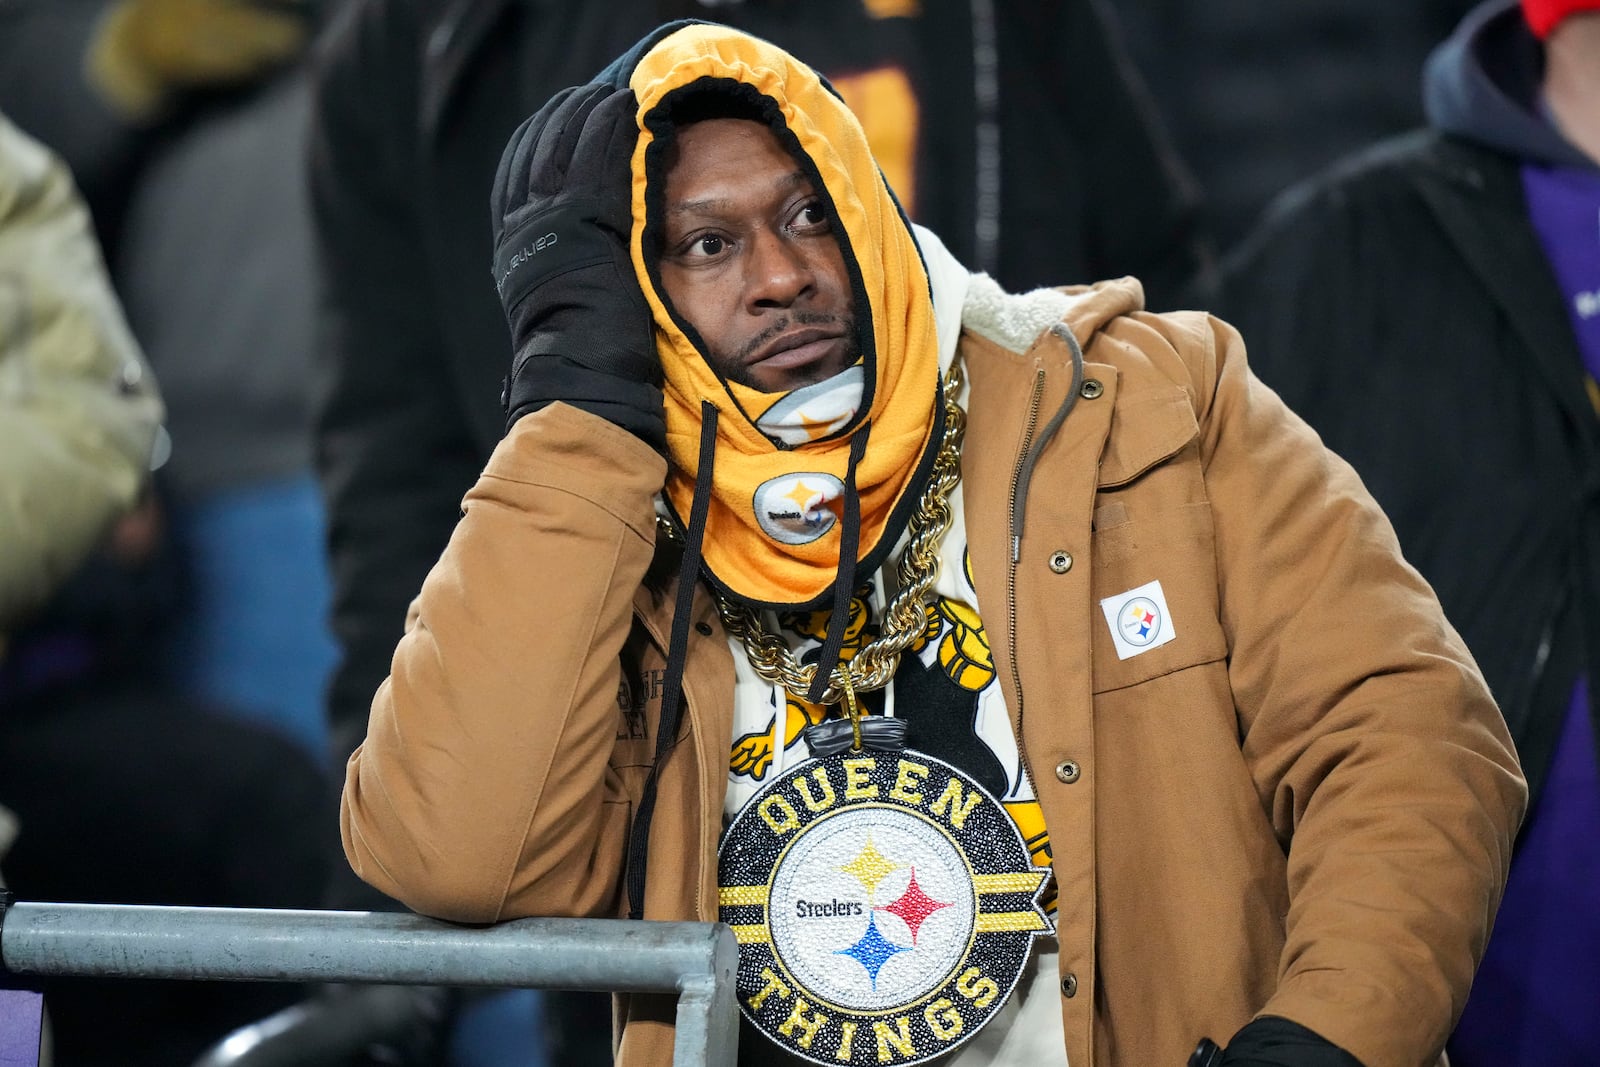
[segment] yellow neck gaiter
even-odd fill
[[[745,602],[776,607],[814,607],[826,600],[840,574],[877,568],[904,528],[937,447],[938,374],[937,343],[928,279],[909,226],[881,176],[859,122],[813,70],[766,42],[720,25],[690,24],[663,37],[640,58],[628,81],[638,100],[642,133],[634,155],[632,258],[654,319],[657,348],[663,365],[669,472],[664,492],[673,515],[687,521],[700,476],[702,451],[713,458],[702,552],[712,583]],[[851,279],[863,358],[861,368],[787,394],[766,394],[720,378],[702,356],[662,290],[651,259],[659,253],[661,193],[675,94],[725,91],[755,104],[828,200]],[[781,446],[758,426],[805,423],[812,410],[833,413],[819,440]],[[716,407],[714,450],[702,450],[705,401]],[[855,558],[841,568],[841,543],[856,542]],[[845,531],[857,509],[857,529]]]

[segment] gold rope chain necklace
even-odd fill
[[[909,539],[896,568],[901,588],[887,607],[880,635],[859,649],[852,659],[842,660],[831,670],[829,687],[822,693],[821,704],[844,702],[851,721],[860,722],[854,694],[884,687],[892,679],[902,653],[927,628],[925,598],[935,583],[940,567],[939,546],[954,520],[948,497],[960,479],[960,455],[967,419],[956,398],[964,378],[958,358],[944,378],[944,436],[929,479],[909,524]],[[716,593],[715,600],[727,631],[743,642],[752,669],[762,679],[802,698],[814,683],[817,664],[800,664],[782,637],[768,631],[754,609]]]

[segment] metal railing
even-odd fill
[[[735,1067],[738,1017],[733,985],[738,955],[733,932],[721,924],[526,918],[489,927],[457,926],[408,914],[6,902],[0,898],[0,960],[8,971],[26,974],[211,980],[405,984],[667,993],[678,993],[674,1067]]]

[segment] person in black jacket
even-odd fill
[[[1600,914],[1592,905],[1600,874],[1600,763],[1592,688],[1600,659],[1593,607],[1600,599],[1600,240],[1600,9],[1596,0],[1487,1],[1432,55],[1423,78],[1430,127],[1375,147],[1285,195],[1258,231],[1225,262],[1219,308],[1251,338],[1254,368],[1358,469],[1396,526],[1406,555],[1431,582],[1477,658],[1511,726],[1534,797],[1493,939],[1449,1052],[1457,1067],[1590,1064],[1600,1046]]]

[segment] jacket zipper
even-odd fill
[[[1036,428],[1045,380],[1045,369],[1039,366],[1036,371],[1022,446],[1014,469],[1009,498],[1008,516],[1011,538],[1011,550],[1008,568],[1007,597],[1007,627],[1010,655],[1010,667],[1016,698],[1016,707],[1012,715],[1019,756],[1030,785],[1037,789],[1022,736],[1023,698],[1019,667],[1017,661],[1017,642],[1018,626],[1016,592],[1020,555],[1020,537],[1018,499],[1019,488],[1031,449]]]
[[[1529,672],[1524,702],[1531,707],[1542,681],[1546,666],[1552,649],[1554,625],[1553,620],[1548,618],[1542,629]],[[1558,599],[1558,610],[1561,603],[1566,598],[1562,597]]]
[[[1525,736],[1528,732],[1530,723],[1536,711],[1536,706],[1553,647],[1555,625],[1564,610],[1569,592],[1569,582],[1564,576],[1559,582],[1551,608],[1547,611],[1531,661],[1525,676],[1525,691],[1519,695],[1519,707],[1512,709],[1514,714],[1507,716],[1508,725],[1515,724],[1514,729]]]

